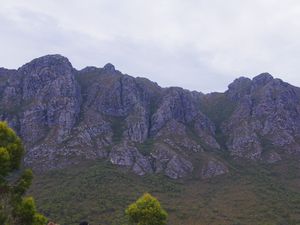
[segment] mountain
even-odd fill
[[[6,120],[23,139],[27,152],[24,160],[26,165],[40,171],[46,171],[56,168],[64,168],[85,160],[105,159],[113,164],[127,168],[138,175],[153,174],[163,174],[174,179],[186,177],[204,179],[231,172],[230,160],[247,161],[268,164],[291,158],[300,158],[300,89],[273,77],[267,73],[261,74],[252,79],[241,77],[229,85],[227,92],[206,94],[177,87],[163,88],[148,79],[139,77],[135,78],[122,73],[109,63],[102,68],[92,67],[76,70],[66,58],[60,55],[47,55],[33,60],[16,70],[0,69],[0,120]]]

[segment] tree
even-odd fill
[[[16,220],[17,220],[17,224],[28,225],[44,225],[47,223],[47,219],[42,215],[38,213],[37,212],[34,200],[32,197],[26,197],[22,199],[21,203],[17,205],[14,212]]]
[[[9,156],[8,161],[8,165],[6,169],[1,171],[1,175],[5,176],[7,173],[19,168],[20,166],[22,157],[24,153],[24,149],[21,140],[11,128],[9,128],[6,122],[0,122],[0,148],[2,148],[2,154],[7,154],[4,152],[7,152]]]
[[[18,224],[27,225],[46,225],[47,219],[41,214],[37,213],[35,203],[33,197],[22,197],[30,186],[32,181],[33,175],[31,170],[27,169],[22,172],[20,176],[15,176],[19,173],[15,173],[16,170],[20,168],[22,158],[24,153],[24,149],[21,140],[12,129],[8,127],[7,122],[0,122],[0,224],[20,225]],[[11,174],[15,175],[8,179],[7,178]]]
[[[146,193],[141,197],[134,203],[130,205],[129,205],[125,212],[128,217],[130,222],[134,224],[141,225],[162,225],[166,224],[167,217],[168,215],[165,210],[161,207],[160,202],[154,197],[148,193]]]

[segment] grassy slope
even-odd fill
[[[37,174],[29,194],[33,195],[36,199],[39,209],[49,217],[63,225],[75,225],[82,219],[87,219],[93,224],[114,224],[118,225],[127,223],[123,212],[127,205],[135,200],[144,192],[149,192],[158,198],[170,215],[169,224],[176,225],[202,225],[269,225],[287,225],[300,224],[300,169],[299,162],[292,161],[274,166],[264,166],[242,165],[232,164],[232,173],[228,176],[215,178],[207,181],[196,180],[174,181],[161,176],[138,177],[120,168],[115,167],[106,162],[88,162],[75,167],[51,172],[41,175]]]

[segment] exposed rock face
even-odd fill
[[[156,144],[154,150],[151,154],[151,155],[154,159],[154,164],[155,172],[158,173],[164,170],[164,174],[169,177],[174,179],[181,178],[187,175],[193,171],[193,167],[192,163],[172,150],[168,145],[162,144]]]
[[[276,152],[269,152],[266,156],[266,161],[271,164],[274,163],[275,163],[281,160],[282,159],[280,155]]]
[[[129,146],[125,144],[120,146],[115,146],[112,150],[109,155],[110,160],[112,164],[124,166],[131,168],[136,174],[140,175],[144,175],[147,173],[152,173],[153,171],[150,161],[150,157],[143,156],[138,150],[137,148]]]
[[[234,101],[238,102],[236,109],[228,121],[224,122],[223,131],[229,135],[227,143],[228,148],[233,156],[242,157],[255,160],[262,160],[264,154],[270,154],[267,152],[272,151],[274,156],[281,152],[284,153],[294,153],[298,154],[300,151],[300,147],[298,142],[300,133],[299,131],[300,125],[300,89],[292,86],[278,79],[274,79],[270,74],[265,73],[255,77],[252,81],[245,78],[240,78],[230,85],[226,94]],[[280,160],[280,156],[276,156],[275,159]]]
[[[203,167],[201,173],[201,177],[204,179],[206,179],[221,175],[228,173],[229,171],[226,165],[223,163],[217,160],[209,160]]]
[[[51,135],[51,141],[61,142],[68,136],[75,123],[79,113],[81,97],[79,87],[76,83],[72,66],[67,58],[57,55],[47,56],[34,60],[18,69],[18,72],[9,77],[7,86],[4,91],[4,95],[1,101],[1,105],[8,106],[8,110],[15,110],[18,117],[20,126],[19,131],[26,144],[30,146],[40,140],[47,138],[48,135]],[[52,128],[55,132],[51,133]],[[12,99],[17,101],[11,101]]]
[[[139,175],[154,173],[162,173],[171,178],[176,179],[192,175],[198,162],[194,160],[209,153],[209,159],[201,165],[201,177],[205,179],[230,172],[225,164],[212,156],[219,151],[229,151],[232,156],[237,159],[261,160],[267,163],[275,163],[281,160],[283,156],[300,154],[300,89],[274,78],[268,74],[262,74],[252,79],[240,78],[231,83],[227,92],[208,95],[175,87],[169,88],[162,88],[155,83],[143,78],[135,78],[123,74],[108,62],[103,68],[87,67],[79,71],[75,70],[67,58],[59,55],[48,55],[31,61],[17,70],[0,69],[0,120],[7,120],[23,139],[27,149],[25,163],[39,170],[59,168],[78,162],[83,159],[106,159],[117,165],[126,167]]]

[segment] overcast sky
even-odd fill
[[[43,55],[57,53],[68,57],[75,68],[80,69],[89,65],[100,67],[109,62],[115,65],[118,70],[133,76],[143,76],[157,82],[162,86],[179,86],[192,90],[196,90],[204,92],[223,91],[232,80],[240,76],[252,77],[262,72],[269,72],[274,76],[300,87],[300,0],[294,0],[41,0],[0,0],[0,67],[17,68],[32,59]]]

